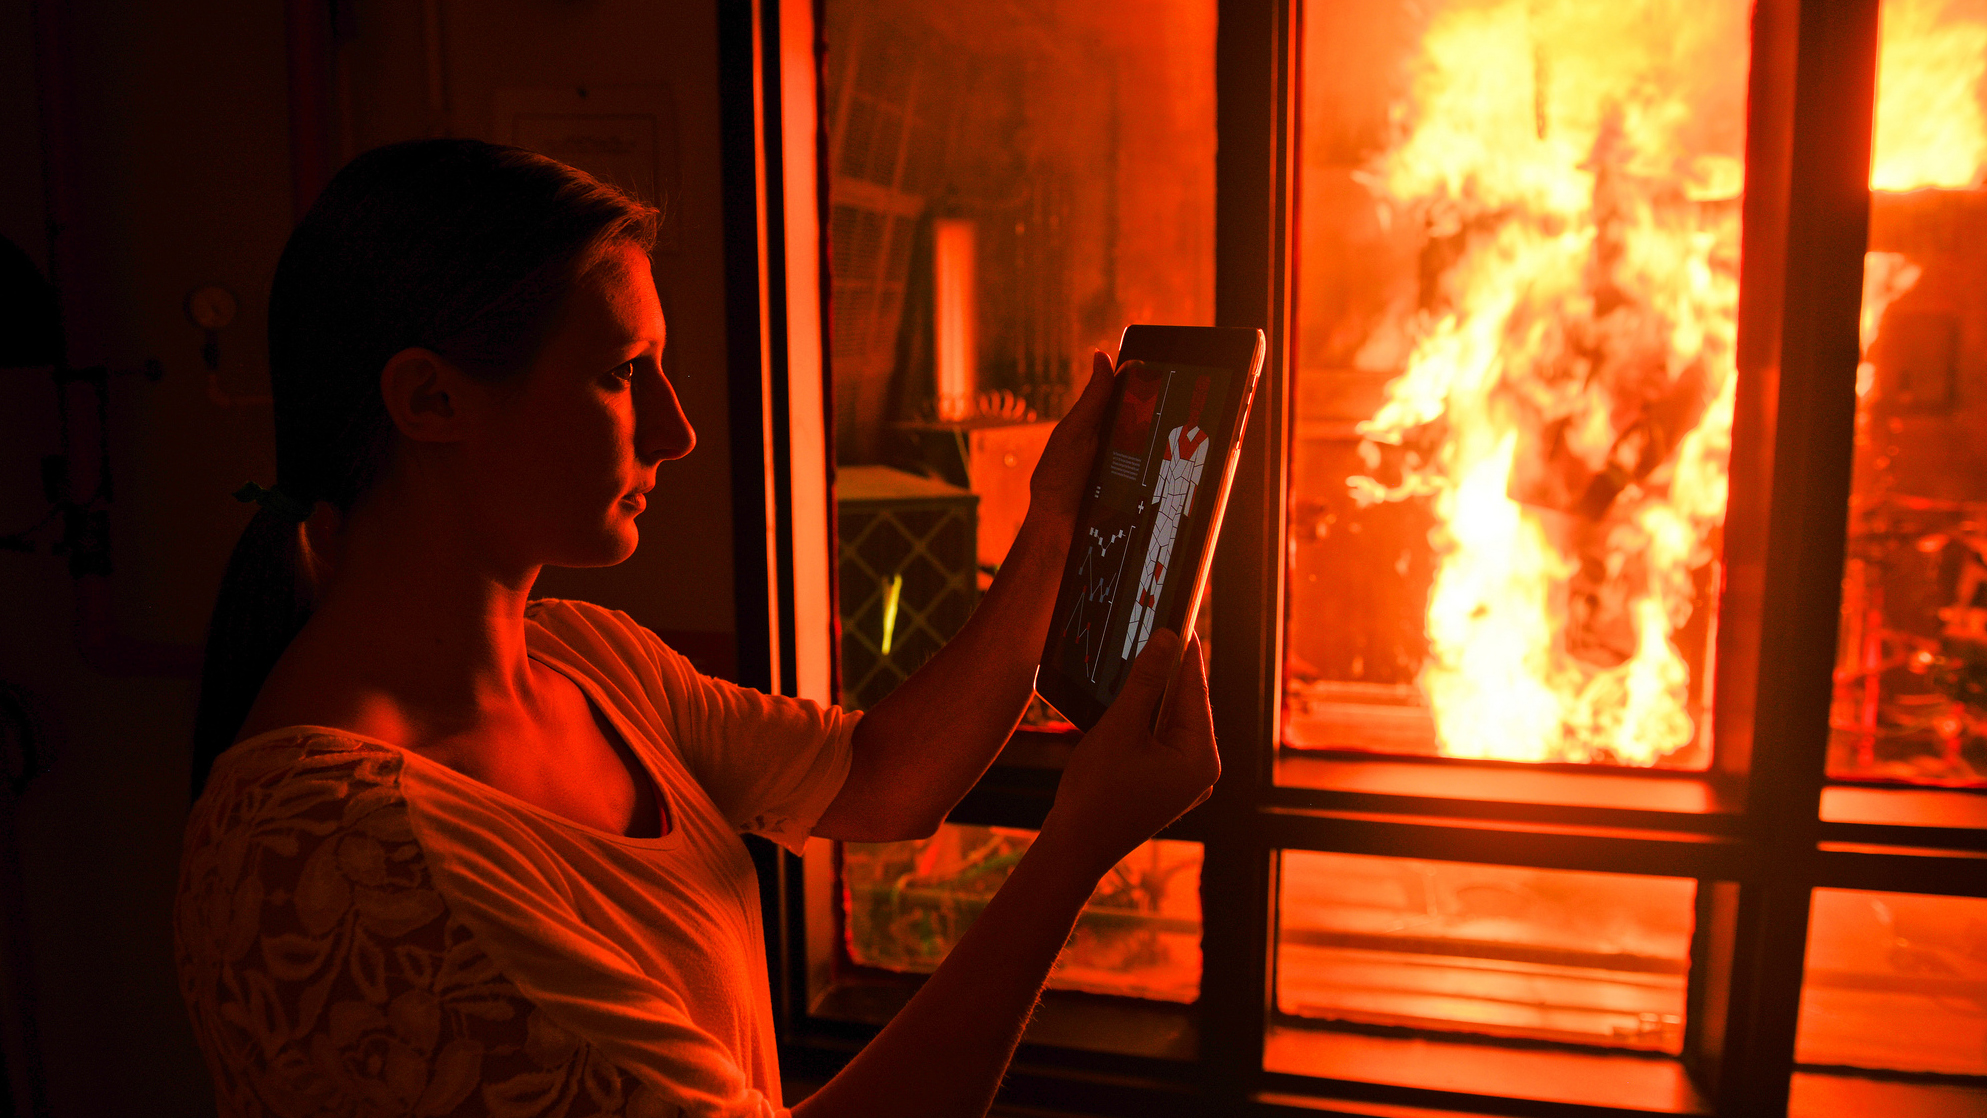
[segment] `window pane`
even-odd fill
[[[1801,1064],[1987,1076],[1987,899],[1816,889],[1813,896],[1796,1053]]]
[[[1276,1006],[1281,1014],[1324,1021],[1476,1033],[1677,1054],[1681,1045],[1695,887],[1692,880],[1421,861],[1369,856],[1287,851],[1282,854],[1276,976]]]
[[[828,58],[822,111],[828,122],[833,405],[844,545],[840,557],[843,702],[865,708],[889,692],[956,631],[1005,555],[1027,510],[1029,478],[1052,426],[1087,376],[1093,347],[1111,352],[1129,322],[1204,324],[1213,321],[1214,0],[1139,0],[1102,6],[1083,0],[1005,0],[959,6],[904,0],[830,0],[825,9]],[[848,519],[909,494],[959,522],[940,539],[886,523],[860,547],[849,542],[873,522]]]
[[[909,972],[932,972],[964,933],[1033,841],[1034,831],[947,824],[932,839],[886,844],[847,843],[843,847],[845,938],[850,960],[860,965]],[[1150,840],[1114,868],[1092,896],[1050,978],[1049,987],[1187,1003],[1198,998],[1201,967],[1200,844],[1169,840]]]
[[[1305,19],[1297,346],[1284,739],[1287,746],[1698,769],[1708,765],[1708,689],[1731,413],[1750,5],[1746,0],[1677,4],[1660,0],[1438,0],[1418,5],[1310,4]]]
[[[1987,1088],[1917,1082],[1895,1082],[1849,1074],[1797,1072],[1791,1078],[1788,1118],[1948,1118],[1987,1114]]]
[[[1828,769],[1833,778],[1957,785],[1987,784],[1987,451],[1987,393],[1987,257],[1977,248],[1987,237],[1987,106],[1987,0],[1888,0],[1882,5],[1869,250],[1866,255],[1853,484]]]

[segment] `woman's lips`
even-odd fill
[[[631,505],[639,512],[646,509],[646,500],[645,493],[637,491],[622,498],[622,503]]]

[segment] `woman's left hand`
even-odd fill
[[[1030,520],[1039,518],[1073,532],[1082,493],[1097,452],[1115,376],[1111,358],[1101,351],[1094,351],[1091,376],[1077,402],[1053,430],[1031,479]]]
[[[853,764],[840,792],[813,828],[816,836],[856,841],[890,841],[929,835],[989,765],[1029,703],[1038,658],[1046,640],[1083,493],[1100,444],[1115,378],[1110,356],[1096,352],[1089,381],[1069,413],[1054,427],[1032,474],[1030,503],[1026,518],[990,586],[963,628],[889,695],[872,706],[856,728]]]

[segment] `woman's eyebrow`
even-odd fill
[[[664,349],[666,344],[663,338],[645,335],[620,337],[606,352],[621,362],[637,358],[652,351],[659,353]]]

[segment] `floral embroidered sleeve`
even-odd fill
[[[437,892],[398,787],[400,756],[386,747],[331,735],[302,733],[233,750],[217,768],[188,825],[175,917],[180,985],[216,1085],[220,1113],[227,1118],[462,1116],[469,1118],[537,1118],[541,1116],[671,1118],[678,1112],[579,1038],[554,1023],[501,974]]]

